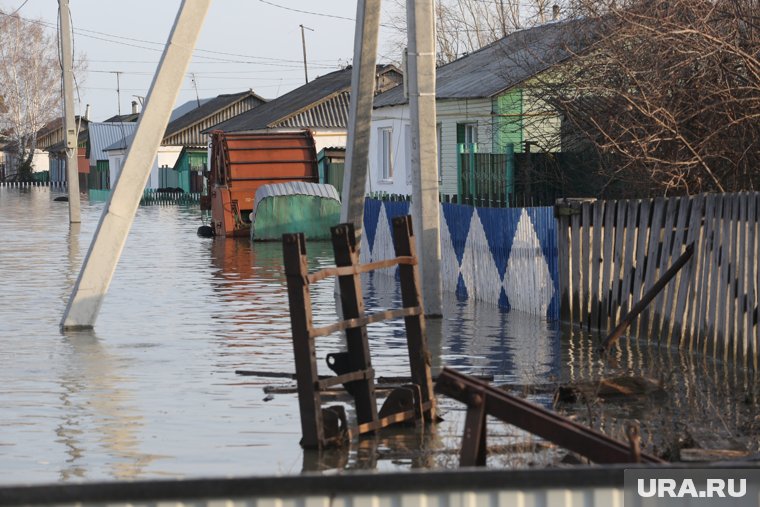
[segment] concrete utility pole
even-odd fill
[[[314,31],[314,30],[301,24],[300,26],[301,30],[302,41],[303,57],[304,68],[305,78],[305,82],[308,83],[309,81],[308,76],[307,63],[306,50],[306,46],[304,30]]]
[[[132,224],[157,151],[181,86],[211,0],[183,0],[148,93],[143,113],[139,120],[132,144],[128,150],[125,161],[102,215],[82,268],[67,305],[61,324],[62,329],[92,328],[112,278]]]
[[[417,251],[420,258],[420,268],[425,315],[440,316],[442,312],[441,281],[440,216],[436,127],[437,129],[435,90],[436,92],[434,0],[407,0],[408,68],[408,81],[411,124],[412,198],[412,212],[414,232],[417,239]]]
[[[66,150],[66,168],[70,223],[81,223],[78,165],[78,134],[74,111],[74,94],[72,40],[72,34],[70,21],[69,0],[59,0],[60,39],[62,58],[62,68],[64,103],[64,112],[63,119]]]
[[[349,114],[348,134],[342,195],[341,223],[350,221],[354,224],[358,245],[362,233],[365,193],[366,187],[371,114],[376,82],[376,60],[381,0],[357,0],[357,7]]]

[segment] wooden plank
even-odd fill
[[[760,356],[760,267],[754,265],[755,274],[754,303],[755,312],[752,312],[755,324],[751,342],[752,346],[753,368],[755,372],[758,372],[758,356]],[[755,255],[752,259],[757,259],[760,254],[760,231],[758,227],[760,219],[760,193],[755,193],[754,206],[749,207],[751,212],[754,208],[754,216],[755,220],[752,221],[754,231]]]
[[[314,340],[309,337],[309,328],[312,309],[309,288],[305,278],[308,273],[306,260],[305,239],[303,234],[285,234],[283,238],[283,248],[284,266],[287,282],[289,304],[297,382],[302,434],[301,445],[305,448],[319,449],[325,446],[320,393],[315,387],[319,379]]]
[[[612,270],[612,255],[614,244],[614,220],[616,208],[616,201],[607,201],[605,205],[604,218],[603,243],[604,244],[602,262],[601,266],[602,270],[601,301],[602,301],[600,318],[601,322],[600,330],[606,331],[609,329],[610,311],[610,274]]]
[[[631,294],[633,283],[634,274],[632,269],[636,250],[636,226],[638,217],[640,202],[639,200],[631,199],[628,204],[625,238],[625,251],[621,284],[620,315],[625,315],[629,313],[630,307],[636,302],[631,300]]]
[[[672,247],[673,232],[680,203],[680,199],[675,197],[668,198],[665,220],[661,235],[661,243],[658,258],[657,278],[661,277],[670,264],[671,251]],[[650,338],[656,339],[659,344],[661,340],[660,331],[660,324],[663,318],[665,303],[664,293],[660,293],[652,304]]]
[[[419,387],[420,398],[423,404],[430,402],[430,409],[425,411],[425,421],[434,422],[436,418],[435,411],[435,400],[430,365],[430,356],[426,333],[426,324],[424,316],[421,312],[417,315],[404,317],[410,370],[413,384]],[[423,306],[420,290],[420,280],[419,265],[399,265],[400,288],[402,300],[402,305],[406,308]],[[393,218],[392,222],[395,254],[399,256],[405,256],[416,257],[416,245],[411,215]]]
[[[735,364],[738,358],[738,345],[739,341],[737,325],[737,317],[738,309],[737,298],[742,296],[738,291],[738,278],[739,274],[738,269],[739,231],[738,227],[739,221],[739,210],[741,199],[741,194],[734,194],[731,199],[730,250],[728,269],[728,289],[727,294],[728,302],[726,329],[726,344],[729,349],[728,352]]]
[[[742,192],[739,197],[739,203],[737,225],[738,245],[738,249],[736,257],[737,261],[737,269],[736,278],[737,282],[736,293],[738,296],[736,303],[736,351],[738,358],[737,362],[746,368],[747,364],[747,323],[746,319],[747,309],[747,301],[746,292],[748,284],[746,283],[747,269],[747,225],[748,203],[749,197],[747,192]],[[755,259],[753,256],[749,259]]]
[[[670,345],[670,330],[673,324],[674,314],[676,303],[676,296],[678,287],[681,282],[683,270],[664,290],[663,306],[659,334],[662,341]],[[671,245],[668,265],[670,265],[681,253],[685,246],[684,242],[686,235],[687,222],[691,208],[691,199],[687,197],[681,197],[679,200],[679,210]]]
[[[601,294],[600,293],[600,265],[602,261],[602,233],[604,214],[604,201],[598,201],[593,204],[593,233],[591,265],[591,310],[590,327],[596,329],[600,329]]]
[[[558,245],[560,288],[560,313],[562,321],[569,322],[571,319],[571,306],[570,301],[571,287],[571,283],[569,275],[570,271],[569,244],[570,239],[569,234],[569,216],[562,216],[557,217],[558,223]]]
[[[683,332],[686,331],[690,310],[688,303],[694,291],[694,281],[699,258],[696,253],[691,261],[685,266],[680,274],[680,279],[676,296],[675,314],[672,327],[669,334],[669,344],[674,340],[681,346],[683,342]],[[685,244],[695,244],[696,252],[699,252],[699,242],[704,204],[704,195],[692,197],[690,207]]]
[[[704,215],[703,238],[701,253],[700,271],[699,275],[696,308],[692,325],[693,338],[690,350],[704,350],[704,343],[706,339],[708,322],[707,314],[709,303],[709,270],[710,270],[714,240],[715,211],[718,204],[717,196],[713,195],[707,195]]]
[[[649,230],[649,237],[648,241],[644,284],[642,288],[644,293],[651,289],[656,280],[657,268],[657,261],[662,225],[664,220],[665,206],[666,202],[664,198],[659,197],[654,200],[654,209],[650,223]],[[641,314],[639,321],[638,332],[639,336],[648,336],[651,311],[649,309]]]
[[[726,361],[728,353],[727,319],[728,321],[727,310],[729,295],[729,271],[731,236],[731,210],[733,198],[730,194],[724,194],[723,199],[721,227],[721,244],[719,262],[719,285],[717,291],[716,301],[717,307],[717,319],[715,349],[713,353],[715,357],[721,356]]]
[[[719,304],[718,304],[720,280],[720,258],[722,242],[723,220],[723,209],[725,200],[721,194],[716,199],[715,212],[713,224],[713,241],[707,275],[709,275],[709,281],[708,296],[709,300],[707,314],[706,339],[703,346],[703,352],[707,354],[714,352],[717,339],[718,326],[717,325]]]
[[[588,328],[590,324],[590,239],[591,229],[590,224],[591,218],[589,202],[583,202],[581,208],[581,259],[580,263],[581,275],[582,304],[581,313],[581,322]]]
[[[341,267],[359,264],[359,253],[353,224],[348,223],[335,226],[331,228],[331,236],[336,266]],[[338,277],[342,314],[345,320],[365,318],[365,312],[360,275],[346,275]],[[372,368],[370,351],[366,326],[350,328],[345,331],[348,358],[351,370],[368,370]],[[354,396],[357,422],[361,424],[378,421],[378,417],[374,381],[355,382]]]
[[[580,224],[581,218],[580,214],[571,215],[571,256],[572,302],[572,315],[573,323],[579,323],[581,319],[580,311],[582,292],[580,285],[580,272],[581,268],[580,253]]]
[[[628,204],[628,200],[622,200],[617,202],[616,222],[615,231],[615,241],[612,270],[611,321],[608,329],[616,325],[621,317],[620,308],[620,298],[622,272],[624,251],[625,223]]]
[[[653,202],[651,199],[644,199],[641,203],[637,225],[637,242],[635,258],[635,273],[632,297],[634,301],[640,300],[643,293],[642,289],[645,276],[645,262],[649,236],[649,224]],[[637,325],[634,332],[638,332]],[[638,319],[634,324],[638,324]]]
[[[745,336],[747,361],[748,365],[752,365],[755,371],[757,371],[757,349],[755,346],[755,321],[756,317],[754,309],[757,304],[757,291],[760,286],[757,282],[756,275],[759,271],[755,260],[759,254],[757,246],[757,207],[758,193],[748,193],[747,200],[747,245],[746,249],[749,262],[747,262],[746,292],[746,306],[747,310],[745,316],[746,326],[746,334]]]

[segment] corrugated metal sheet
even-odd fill
[[[197,480],[126,482],[103,484],[58,484],[38,487],[0,488],[0,505],[128,505],[212,506],[218,505],[257,506],[408,507],[426,506],[431,507],[491,507],[516,505],[556,507],[623,507],[623,467],[606,467],[523,470],[463,469],[451,471],[411,471],[407,473],[346,473],[334,475],[305,474],[300,476]]]
[[[253,209],[255,210],[261,200],[270,197],[289,195],[306,195],[326,198],[340,201],[340,196],[337,190],[334,186],[327,184],[322,184],[299,181],[292,181],[284,183],[263,185],[256,190]]]
[[[263,130],[287,121],[291,116],[302,115],[299,127],[316,127],[322,125],[309,123],[309,117],[306,113],[312,108],[317,107],[325,100],[329,100],[337,94],[350,91],[352,69],[348,67],[319,77],[304,85],[262,105],[215,126],[211,130],[222,130],[226,132],[241,132]],[[316,121],[335,122],[329,126],[346,128],[348,122],[340,115],[328,111],[338,104],[327,104],[328,110],[316,114]],[[389,79],[392,83],[397,77],[398,72],[395,67],[388,65],[377,65],[377,73],[383,76],[393,76]]]
[[[280,127],[295,127],[299,128],[314,127],[323,127],[328,128],[332,127],[343,128],[347,128],[348,122],[350,92],[346,91],[338,94],[306,109],[296,113],[282,120],[268,126],[273,128]]]
[[[196,146],[203,146],[207,143],[206,135],[201,133],[202,131],[261,105],[267,102],[252,91],[235,94],[221,95],[205,103],[200,107],[193,110],[171,122],[167,127],[162,144],[167,145]]]
[[[90,164],[95,165],[96,160],[108,160],[108,156],[105,150],[110,147],[128,147],[129,138],[134,134],[137,124],[135,123],[110,122],[91,122],[88,127],[90,143]]]
[[[588,46],[592,41],[589,28],[591,24],[585,21],[573,20],[569,21],[551,23],[513,33],[487,46],[436,69],[436,95],[438,99],[491,97],[512,87],[517,85],[569,57],[573,51],[579,51]],[[376,96],[374,108],[407,103],[402,90],[398,87]]]

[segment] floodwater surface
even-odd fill
[[[141,206],[93,332],[60,333],[58,325],[104,205],[83,201],[81,226],[69,227],[67,203],[52,201],[57,194],[45,188],[0,188],[0,480],[1,484],[288,474],[335,468],[408,469],[414,467],[456,467],[464,420],[464,406],[439,397],[444,423],[425,429],[389,429],[374,437],[353,442],[349,450],[321,454],[301,451],[297,397],[292,379],[235,374],[239,370],[275,373],[294,373],[287,297],[278,242],[252,244],[246,239],[200,239],[195,233],[203,218],[196,206]],[[578,388],[578,399],[555,405],[563,413],[621,439],[630,423],[640,424],[643,450],[678,459],[681,449],[716,448],[750,455],[760,451],[757,382],[718,364],[623,340],[611,363],[601,361],[593,351],[598,338],[517,312],[505,313],[493,306],[445,296],[443,319],[426,321],[434,373],[444,364],[470,374],[492,375],[496,384],[551,408],[557,384],[569,383]],[[489,419],[489,467],[556,465],[565,454],[516,428]],[[403,320],[369,326],[370,345],[376,376],[401,376],[409,374]],[[401,305],[394,278],[376,274],[362,279],[365,302],[369,312]],[[336,320],[334,286],[328,279],[311,288],[315,320],[322,325]],[[599,378],[642,378],[646,389],[631,397],[599,399]],[[314,242],[307,247],[311,270],[333,264],[330,244]],[[318,340],[318,362],[325,374],[325,354],[343,349],[338,334]]]
[[[237,375],[236,370],[294,373],[287,297],[278,243],[251,244],[247,239],[203,239],[195,235],[203,217],[197,207],[141,206],[93,332],[60,333],[59,323],[103,208],[103,203],[82,203],[82,225],[69,228],[67,203],[52,201],[57,194],[45,188],[0,190],[0,483],[301,473],[304,468],[329,468],[331,462],[303,453],[299,445],[300,425],[296,393],[289,392],[291,380]],[[477,305],[446,298],[446,319],[429,322],[429,339],[434,365],[448,364],[470,373],[493,373],[505,382],[528,383],[559,373],[557,330],[537,318],[506,314],[489,305]],[[437,461],[411,459],[396,447],[427,445],[438,449],[458,446],[462,408],[451,402],[448,426],[442,424],[433,435],[391,431],[391,442],[373,441],[374,453],[358,447],[347,455],[345,466],[392,468],[456,465],[456,455]],[[409,375],[403,320],[369,326],[373,365],[378,375]],[[369,310],[399,306],[400,299],[394,278],[378,275],[364,280],[365,301]],[[312,289],[315,319],[323,324],[336,320],[333,284],[325,280]],[[312,269],[334,264],[329,243],[312,243],[307,246]],[[318,340],[320,368],[327,353],[342,349],[339,335]],[[275,393],[268,397],[265,388],[274,387]]]

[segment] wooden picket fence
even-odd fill
[[[694,243],[694,255],[632,324],[627,334],[731,360],[757,370],[760,338],[758,296],[760,290],[759,245],[760,192],[614,201],[564,200],[557,203],[560,269],[561,316],[564,320],[603,332],[613,329],[617,323],[685,250],[687,245]]]

